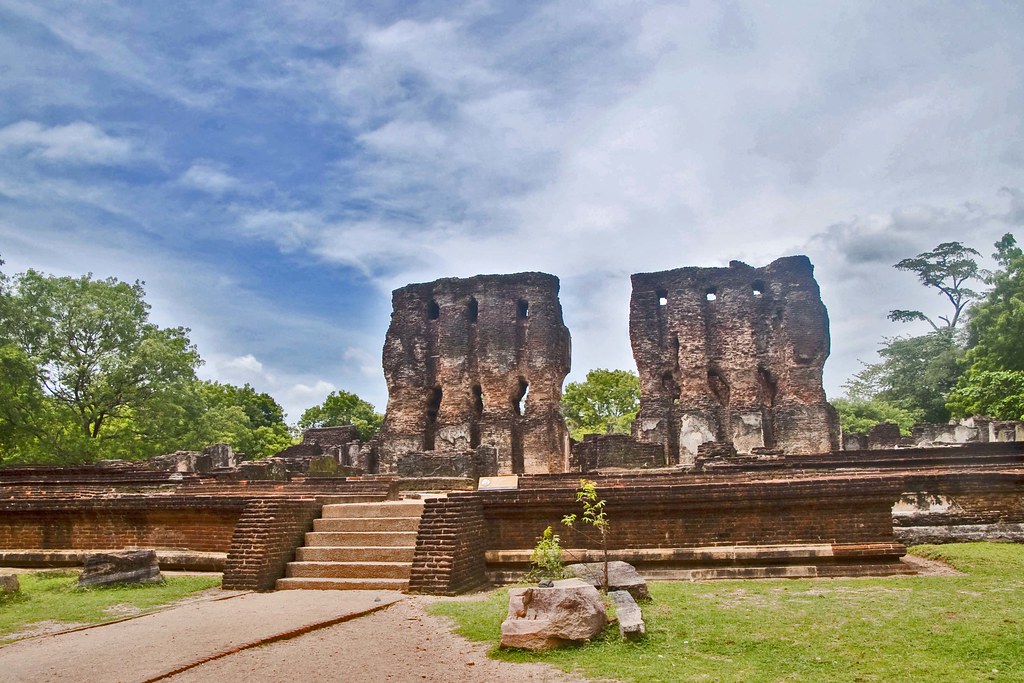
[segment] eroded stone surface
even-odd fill
[[[150,549],[92,554],[85,559],[83,570],[78,580],[78,587],[88,587],[120,583],[156,583],[162,581],[155,549]]]
[[[667,464],[691,464],[702,442],[714,441],[732,444],[740,454],[765,448],[792,454],[820,453],[838,449],[838,420],[822,389],[822,369],[829,352],[828,319],[810,261],[804,255],[780,259],[761,269],[733,261],[728,268],[683,268],[664,272],[633,274],[630,310],[630,337],[641,381],[641,404],[633,434],[641,441],[664,444]]]
[[[509,608],[507,618],[502,624],[501,646],[537,650],[543,650],[592,639],[607,626],[607,613],[600,595],[596,588],[578,579],[568,579],[554,582],[554,586],[545,588],[537,587],[511,589],[509,593]]]
[[[631,564],[623,561],[609,561],[608,566],[608,587],[610,591],[621,590],[628,591],[636,600],[649,599],[650,596],[646,582]],[[604,568],[603,563],[598,562],[594,563],[583,563],[567,565],[566,569],[569,574],[592,585],[598,589],[602,584]]]
[[[609,591],[609,596],[613,601],[620,634],[624,639],[631,640],[637,639],[644,635],[646,631],[641,610],[630,592],[623,590]]]
[[[7,574],[5,575],[0,575],[0,594],[9,593],[16,593],[20,591],[20,584],[17,575],[13,574]]]
[[[380,473],[396,472],[399,457],[418,452],[466,453],[482,445],[496,448],[499,474],[564,472],[568,464],[568,434],[559,411],[562,383],[570,368],[570,336],[562,320],[557,277],[541,273],[523,273],[511,275],[483,275],[466,279],[450,278],[400,288],[393,293],[393,313],[383,352],[383,365],[389,391],[386,418],[378,439]]]

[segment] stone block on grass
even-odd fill
[[[132,583],[144,584],[161,582],[163,579],[158,566],[156,553],[154,549],[135,550],[93,554],[86,557],[83,570],[78,580],[78,587],[93,587],[113,584]]]
[[[537,650],[545,650],[589,640],[599,634],[607,625],[607,613],[602,599],[595,587],[577,579],[555,581],[552,587],[513,588],[509,594],[509,608],[507,618],[502,624],[501,646]]]
[[[645,625],[640,608],[630,593],[624,590],[619,590],[608,593],[615,606],[620,635],[627,640],[635,640],[645,634]]]
[[[20,585],[17,575],[13,574],[6,575],[0,575],[0,595],[16,593],[20,592]]]

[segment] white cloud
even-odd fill
[[[0,151],[7,149],[25,149],[32,157],[54,161],[101,165],[122,164],[133,160],[141,154],[138,145],[130,139],[111,136],[96,126],[85,122],[77,122],[49,127],[34,121],[25,120],[0,128]]]
[[[190,166],[180,177],[178,182],[183,185],[189,187],[216,195],[220,195],[241,188],[241,181],[225,171],[222,165],[211,162],[197,162]]]

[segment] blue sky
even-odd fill
[[[336,387],[357,392],[383,409],[387,398],[379,361],[394,287],[439,277],[539,270],[561,277],[563,313],[573,335],[573,380],[595,367],[633,368],[626,329],[630,273],[742,260],[756,266],[795,252],[811,256],[832,321],[833,354],[826,368],[826,386],[833,397],[861,359],[871,361],[881,336],[925,330],[886,322],[891,307],[941,311],[941,301],[890,264],[947,240],[961,240],[988,254],[995,239],[1024,222],[1024,5],[1016,2],[386,2],[148,2],[0,0],[0,252],[8,274],[28,269],[144,280],[157,323],[187,326],[205,361],[202,376],[256,387],[277,397],[293,419]]]

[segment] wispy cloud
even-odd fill
[[[240,189],[243,185],[239,180],[224,170],[223,165],[209,162],[197,162],[190,166],[180,177],[178,182],[185,186],[212,194],[217,195]]]
[[[31,157],[56,162],[103,165],[122,164],[136,159],[141,151],[140,145],[128,138],[111,136],[96,126],[85,122],[75,122],[64,125],[46,126],[34,121],[20,121],[0,128],[0,151],[6,150],[23,151]]]

